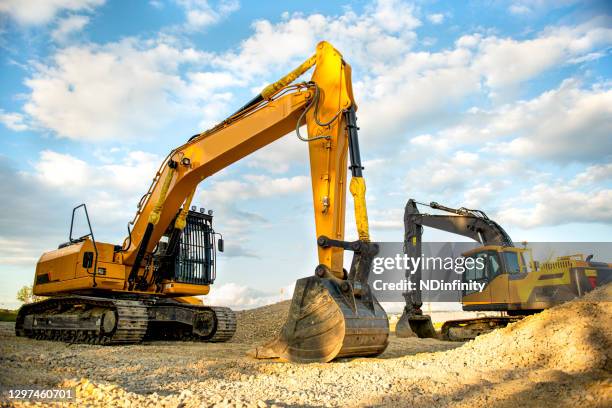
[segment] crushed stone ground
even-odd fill
[[[253,346],[272,337],[284,322],[289,301],[238,313],[238,332],[231,342],[220,344],[157,342],[139,345],[108,347],[39,341],[14,337],[12,323],[0,324],[1,386],[77,387],[78,399],[72,406],[262,407],[271,406],[313,406],[516,407],[603,407],[612,406],[612,327],[612,284],[589,294],[585,297],[545,311],[464,344],[417,338],[400,339],[392,337],[388,350],[378,358],[346,359],[327,364],[303,365],[250,359],[244,353]],[[17,402],[16,406],[32,405]]]

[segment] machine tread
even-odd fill
[[[147,330],[148,320],[147,307],[143,302],[136,300],[122,300],[83,296],[67,296],[48,299],[22,306],[17,316],[15,329],[16,335],[45,340],[57,340],[71,343],[112,344],[125,344],[141,342]],[[26,315],[42,314],[65,307],[75,306],[76,305],[84,305],[102,308],[116,313],[116,323],[114,328],[110,333],[105,333],[100,330],[83,329],[79,328],[49,328],[28,330],[23,326]]]

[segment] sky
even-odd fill
[[[481,209],[502,224],[515,241],[610,241],[612,237],[612,7],[607,1],[402,1],[398,0],[269,2],[185,0],[118,1],[114,0],[0,0],[0,286],[0,307],[17,307],[15,295],[20,287],[31,284],[38,256],[67,240],[72,207],[86,202],[97,241],[122,243],[127,225],[165,155],[192,135],[209,128],[310,56],[321,39],[331,42],[352,66],[372,239],[379,241],[402,241],[402,210],[408,199]],[[291,134],[202,182],[193,204],[215,211],[215,227],[226,239],[226,252],[218,256],[217,279],[208,301],[240,308],[256,306],[289,297],[295,279],[313,274],[317,261],[307,147]],[[356,239],[354,219],[348,210],[345,239]],[[426,231],[425,240],[454,240],[442,233]]]

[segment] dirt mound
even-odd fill
[[[237,330],[231,342],[246,343],[257,343],[269,340],[275,337],[279,332],[286,320],[288,313],[291,301],[285,301],[257,308],[237,312]]]
[[[567,372],[583,372],[593,370],[612,370],[612,327],[609,323],[612,319],[612,283],[594,291],[582,298],[571,301],[526,318],[518,322],[480,337],[458,349],[448,352],[456,355],[458,363],[469,365],[484,365],[490,368],[506,369],[510,368],[525,369],[535,369],[544,368],[560,370]]]

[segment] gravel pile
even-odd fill
[[[612,285],[606,285],[588,294],[584,297],[541,312],[476,339],[454,353],[468,362],[477,361],[481,364],[485,364],[490,368],[547,368],[575,372],[601,369],[612,370],[612,291]]]
[[[2,386],[76,387],[79,400],[69,406],[166,407],[243,407],[330,406],[459,407],[612,407],[612,376],[610,363],[612,307],[612,286],[608,285],[581,299],[556,307],[464,344],[428,339],[399,339],[393,336],[388,350],[379,358],[344,359],[327,364],[297,364],[254,360],[244,356],[253,343],[268,340],[284,322],[288,302],[239,313],[239,323],[243,325],[232,342],[218,344],[158,342],[140,345],[110,347],[66,344],[17,338],[8,330],[0,330],[0,365],[4,371],[0,381]]]
[[[237,330],[231,342],[244,343],[260,343],[276,337],[286,320],[291,302],[289,300],[258,308],[237,312]]]

